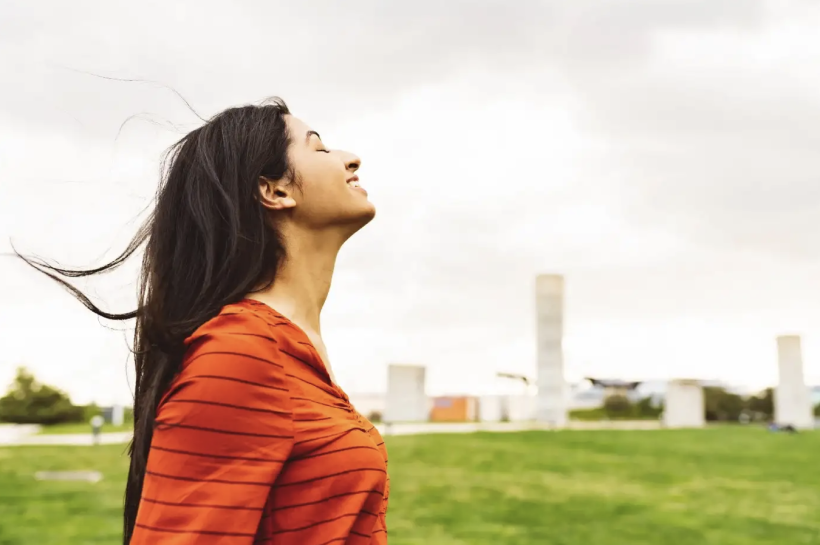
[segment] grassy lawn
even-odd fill
[[[783,545],[820,544],[820,432],[795,435],[770,434],[761,429],[721,428],[696,431],[582,431],[388,437],[392,490],[388,519],[391,545],[531,544],[536,545]],[[123,446],[97,447],[20,447],[0,449],[0,545],[116,543],[120,532],[120,509],[126,466]],[[31,475],[42,469],[98,469],[106,476],[101,483],[39,483]]]
[[[91,426],[87,423],[73,423],[69,424],[62,424],[45,426],[41,429],[40,434],[91,434]],[[103,433],[129,431],[133,430],[133,424],[129,423],[122,426],[117,426],[107,423],[102,426],[101,430]]]
[[[659,416],[655,415],[644,415],[628,414],[620,417],[614,416],[609,416],[603,408],[594,408],[590,409],[579,409],[570,411],[569,415],[571,420],[588,421],[596,421],[594,422],[609,420],[634,420],[655,421],[659,421]]]

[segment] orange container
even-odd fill
[[[430,421],[439,422],[458,422],[475,421],[477,417],[477,398],[470,396],[441,396],[432,398],[432,407],[430,415]]]

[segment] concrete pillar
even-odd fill
[[[509,419],[510,421],[517,422],[532,421],[534,417],[534,405],[535,399],[533,396],[526,394],[510,395],[508,403]]]
[[[111,423],[115,426],[123,426],[124,422],[124,406],[119,404],[115,404],[112,409],[112,419]]]
[[[693,380],[679,379],[668,381],[663,413],[663,425],[668,428],[700,428],[705,426],[705,402],[703,388],[699,381]]]
[[[536,279],[537,343],[537,394],[535,414],[537,422],[557,427],[565,427],[568,421],[567,398],[567,389],[564,373],[563,350],[562,346],[563,332],[564,278],[560,275],[538,275]]]
[[[813,412],[804,376],[801,342],[800,336],[792,335],[777,337],[779,380],[774,393],[774,413],[775,422],[780,425],[791,425],[798,429],[812,429],[814,425]]]
[[[502,395],[484,395],[479,400],[479,420],[482,422],[497,422],[502,420]]]
[[[416,365],[397,365],[391,364],[388,368],[388,382],[386,403],[383,418],[385,423],[404,422],[425,422],[429,420],[431,406],[426,393],[425,381],[426,367]]]

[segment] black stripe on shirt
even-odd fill
[[[184,534],[188,533],[197,534],[230,537],[254,537],[255,534],[237,533],[201,530],[181,529],[166,529],[148,526],[140,523],[136,523],[137,527],[152,531],[159,532],[180,534]]]
[[[329,478],[347,474],[368,471],[374,471],[384,473],[386,474],[386,470],[381,468],[358,468],[356,469],[348,470],[316,477],[309,479],[284,483],[278,483],[273,486],[276,488],[281,488],[310,483]]]
[[[218,479],[196,478],[171,475],[167,474],[163,474],[147,470],[146,470],[145,474],[157,477],[190,482],[209,483],[213,483],[235,485],[264,486],[271,486],[270,482],[238,481]]]
[[[259,433],[243,432],[228,430],[174,423],[169,423],[161,422],[156,424],[155,428],[160,430],[168,428],[188,429],[200,431],[243,436],[263,438],[286,439],[293,439],[292,435],[261,434]]]
[[[220,459],[233,460],[254,461],[276,463],[283,463],[287,461],[286,459],[261,458],[255,457],[224,455],[205,453],[167,448],[159,445],[151,445],[151,450],[156,450],[178,454],[193,456],[213,458]]]

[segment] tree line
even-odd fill
[[[45,425],[86,422],[95,414],[100,414],[100,408],[95,405],[74,405],[68,394],[54,387],[41,383],[24,367],[20,367],[6,395],[0,398],[0,422]],[[774,415],[774,397],[772,388],[768,388],[756,395],[744,397],[719,387],[705,387],[704,391],[706,420],[712,422],[737,422],[743,419],[750,421],[771,421]],[[634,402],[624,395],[614,395],[606,398],[602,407],[594,409],[577,410],[570,413],[573,418],[587,420],[614,419],[657,419],[662,414],[663,404],[655,403],[651,397],[646,397]],[[814,414],[820,418],[820,403],[814,409]],[[130,417],[130,411],[126,411],[126,420]]]
[[[755,395],[749,396],[742,396],[719,387],[704,387],[705,419],[710,422],[736,422],[744,420],[748,421],[767,422],[774,419],[774,393],[772,388],[768,388]],[[606,398],[601,408],[579,410],[570,412],[572,417],[585,420],[612,419],[652,419],[659,418],[663,411],[663,403],[655,403],[651,397],[646,397],[634,402],[624,395],[613,395]],[[814,409],[814,414],[820,418],[820,403]]]
[[[91,417],[102,412],[96,404],[86,405],[77,405],[73,404],[68,394],[60,389],[39,382],[30,371],[23,367],[19,367],[15,377],[6,394],[0,398],[0,422],[20,424],[32,424],[49,425],[69,423],[84,423],[89,421]],[[130,416],[130,411],[126,411],[126,419]]]

